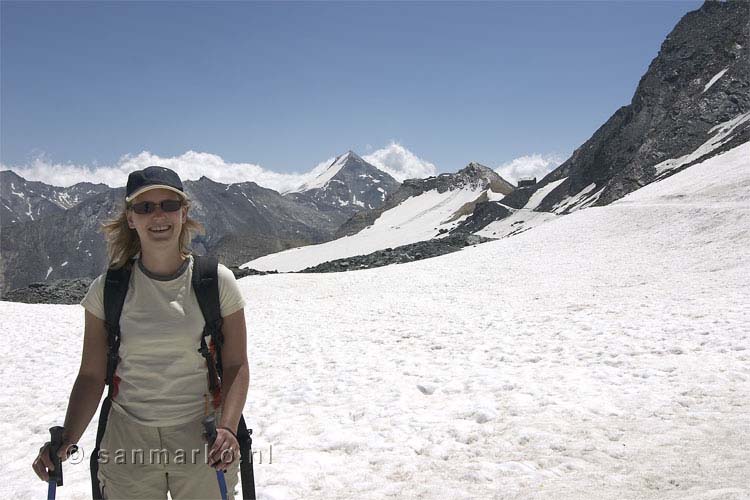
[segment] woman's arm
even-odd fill
[[[237,429],[239,421],[246,399],[249,382],[249,371],[247,355],[247,339],[245,319],[243,308],[223,318],[223,326],[224,344],[222,350],[222,361],[223,371],[222,386],[223,408],[220,426]]]
[[[83,349],[79,372],[70,395],[64,426],[63,442],[59,454],[61,459],[65,460],[68,447],[79,440],[92,418],[98,406],[105,385],[107,349],[107,334],[104,322],[86,310],[85,317],[85,327]],[[33,468],[39,477],[44,481],[48,480],[48,472],[52,465],[47,452],[47,444],[41,450],[33,464]]]
[[[70,396],[64,426],[65,430],[64,437],[71,443],[75,443],[79,440],[92,418],[99,404],[105,386],[107,361],[107,333],[104,321],[86,310],[85,317],[85,324],[84,343],[80,368]]]
[[[239,444],[234,436],[246,399],[249,382],[249,370],[247,356],[247,346],[244,308],[223,318],[223,326],[224,344],[222,348],[222,363],[223,371],[222,386],[223,408],[216,439],[209,454],[211,461],[211,465],[217,469],[225,469],[232,463],[239,458]]]

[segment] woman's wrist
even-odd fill
[[[235,431],[228,427],[224,426],[219,426],[218,429],[223,429],[227,431],[231,434],[232,434],[235,439],[236,439],[238,443],[239,441],[237,434],[236,435]]]

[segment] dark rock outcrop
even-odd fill
[[[467,218],[456,226],[451,232],[451,234],[465,233],[470,234],[479,231],[494,221],[504,219],[513,213],[499,202],[487,201],[477,204],[472,214]]]
[[[34,283],[22,288],[15,289],[2,296],[3,301],[17,302],[33,304],[41,303],[46,304],[68,304],[66,305],[78,304],[84,297],[93,279],[89,278],[80,278],[78,279],[61,279]]]
[[[336,272],[374,268],[397,263],[405,263],[455,252],[465,247],[491,241],[492,239],[464,233],[429,240],[401,246],[394,248],[388,248],[365,255],[351,257],[330,261],[298,271],[302,273]]]
[[[58,279],[47,282],[37,282],[24,287],[12,290],[3,295],[1,300],[6,301],[34,304],[38,303],[51,304],[79,304],[87,292],[93,280],[92,278],[79,278],[75,279]],[[228,266],[237,279],[248,276],[276,274],[275,270],[267,272],[250,269],[240,269],[235,266]]]

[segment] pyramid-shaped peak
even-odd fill
[[[364,160],[352,150],[348,150],[347,152],[338,157],[335,163],[346,162],[354,161],[355,162],[364,162]]]

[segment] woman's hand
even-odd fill
[[[226,428],[221,427],[217,429],[217,435],[213,445],[209,453],[209,462],[212,467],[218,470],[226,470],[232,464],[240,460],[240,448],[237,439],[233,433]]]
[[[54,470],[54,466],[50,458],[49,449],[51,443],[47,442],[41,447],[38,455],[32,465],[33,470],[41,480],[46,482],[49,481],[49,471]],[[64,439],[62,444],[57,454],[62,463],[67,460],[68,456],[76,451],[78,447]]]

